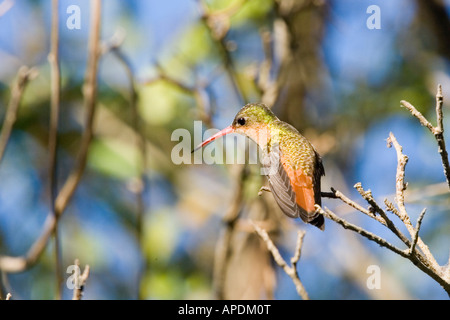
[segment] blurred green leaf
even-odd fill
[[[175,86],[165,81],[158,81],[149,85],[141,86],[139,89],[139,111],[146,122],[150,125],[164,126],[168,124],[178,116],[178,106],[185,95],[178,90],[177,91]]]
[[[88,163],[94,168],[106,174],[122,179],[129,178],[137,174],[136,165],[136,159],[138,159],[138,155],[137,150],[133,144],[127,144],[117,140],[104,138],[95,140],[91,143]]]
[[[144,238],[143,249],[150,261],[158,260],[160,264],[166,261],[171,257],[178,238],[180,234],[178,226],[173,212],[167,208],[152,213],[151,215],[147,216],[144,226]]]

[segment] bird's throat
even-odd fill
[[[269,148],[272,140],[272,136],[271,131],[269,126],[265,125],[257,125],[245,129],[240,132],[238,131],[240,133],[245,135],[258,144],[261,149],[266,150]]]

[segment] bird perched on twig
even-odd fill
[[[263,152],[262,163],[262,173],[268,177],[270,190],[282,211],[288,216],[292,218],[300,217],[303,221],[324,230],[324,217],[316,211],[315,204],[321,205],[321,177],[325,174],[321,158],[309,141],[303,136],[291,125],[278,119],[271,110],[264,105],[255,103],[244,106],[237,114],[232,124],[201,143],[193,151],[203,147],[218,138],[230,133],[237,133],[242,134],[256,142]]]

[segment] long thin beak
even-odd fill
[[[216,139],[230,133],[234,132],[234,130],[232,126],[228,126],[214,135],[209,138],[205,140],[195,148],[192,151],[192,153],[201,148],[205,146]]]

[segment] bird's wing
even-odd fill
[[[322,229],[324,224],[323,217],[317,213],[314,206],[318,197],[320,199],[320,184],[318,192],[314,184],[313,178],[305,174],[301,168],[293,169],[287,162],[283,155],[279,150],[279,146],[275,145],[270,153],[265,158],[263,164],[264,169],[269,181],[269,187],[273,194],[276,201],[283,212],[288,216],[292,218],[300,217],[304,222],[313,224]]]

